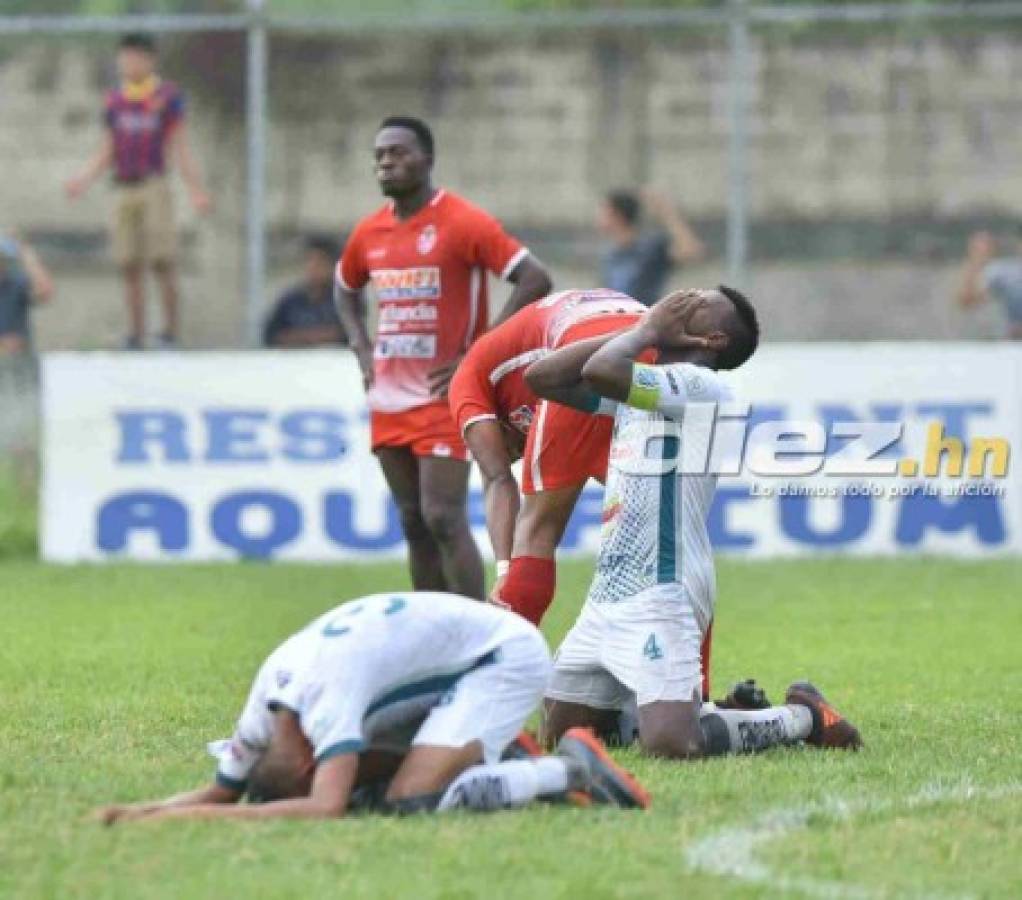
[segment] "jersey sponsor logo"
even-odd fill
[[[374,287],[381,302],[401,300],[420,300],[439,299],[441,291],[441,279],[439,267],[416,267],[401,269],[378,269],[370,272]]]
[[[367,252],[367,259],[381,259],[386,256],[386,248],[383,247],[369,249]]]
[[[393,359],[397,358],[412,359],[431,359],[435,357],[437,340],[436,335],[397,334],[377,338],[374,355],[378,359]]]
[[[130,110],[116,113],[115,127],[117,131],[132,134],[156,131],[159,125],[159,116],[151,112]]]
[[[436,304],[428,301],[420,301],[410,305],[400,305],[392,303],[381,307],[379,314],[379,330],[396,330],[406,324],[435,324],[439,319],[439,311]]]
[[[280,669],[276,671],[275,680],[278,689],[283,689],[292,681],[292,673],[288,670]]]
[[[680,394],[680,387],[675,376],[669,368],[664,370],[671,392],[676,395]]]
[[[417,249],[420,255],[427,255],[432,251],[436,244],[437,240],[437,228],[432,224],[427,224],[420,233],[417,240]]]

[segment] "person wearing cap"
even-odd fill
[[[112,243],[113,254],[123,279],[129,316],[129,332],[124,342],[125,349],[142,349],[145,337],[145,304],[144,277],[146,266],[151,267],[160,287],[164,320],[157,347],[174,348],[178,339],[178,292],[175,266],[176,238],[170,188],[166,173],[171,159],[178,165],[194,209],[200,214],[210,209],[211,201],[203,186],[186,134],[183,95],[177,86],[160,78],[156,70],[157,56],[154,38],[144,34],[128,34],[120,40],[116,63],[122,80],[120,86],[107,94],[104,111],[105,137],[100,147],[79,174],[67,181],[66,189],[71,200],[78,198],[105,172],[112,169],[115,191]]]
[[[0,356],[25,353],[31,349],[31,338],[29,310],[32,305],[49,302],[53,294],[53,282],[49,273],[34,250],[26,243],[11,237],[0,237]]]

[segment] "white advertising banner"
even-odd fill
[[[276,559],[338,561],[403,555],[399,521],[370,448],[368,420],[359,373],[351,355],[336,351],[136,354],[54,353],[43,362],[43,434],[42,555],[52,561]],[[713,441],[737,440],[746,460],[738,475],[722,475],[708,525],[717,550],[759,557],[841,553],[870,554],[924,553],[974,556],[1022,552],[1022,484],[1010,471],[997,477],[998,457],[1022,440],[1022,348],[1007,345],[921,344],[767,345],[744,368],[730,375],[749,414],[739,409]],[[595,552],[599,534],[602,489],[595,483],[584,493],[563,544],[564,551]],[[961,477],[924,477],[927,437],[936,422],[953,455],[955,439],[962,441],[966,471]],[[788,474],[755,474],[764,444],[789,451],[775,457],[790,462]],[[478,481],[474,481],[468,510],[482,547],[487,547]],[[984,474],[969,476],[970,454],[983,439],[993,439]],[[871,473],[869,466],[891,469],[907,457],[921,464],[916,477]],[[875,453],[866,446],[877,437],[866,423],[878,423],[888,446]],[[816,454],[816,468],[801,464]]]

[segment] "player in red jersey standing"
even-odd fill
[[[374,143],[376,177],[389,203],[357,224],[338,264],[335,290],[338,310],[361,367],[371,414],[372,445],[399,510],[409,552],[412,581],[416,590],[445,590],[481,598],[484,592],[482,562],[468,525],[466,508],[469,456],[446,401],[448,384],[463,355],[488,326],[487,270],[516,285],[499,320],[548,293],[552,284],[543,266],[491,216],[451,192],[432,186],[434,148],[431,130],[419,119],[392,116],[383,122]],[[361,289],[371,282],[380,307],[375,344],[370,340],[362,314]]]

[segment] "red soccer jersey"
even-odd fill
[[[507,234],[496,219],[453,193],[440,189],[428,204],[405,221],[396,218],[390,203],[358,223],[347,244],[336,271],[337,281],[345,290],[358,290],[371,281],[380,308],[374,352],[374,383],[367,398],[370,408],[383,412],[398,412],[433,402],[426,377],[432,369],[451,363],[468,348],[488,327],[487,271],[506,279],[528,252],[518,241]]]
[[[538,399],[524,381],[524,372],[531,363],[557,348],[581,338],[617,331],[634,323],[647,308],[627,295],[612,290],[596,289],[558,292],[525,307],[505,322],[482,337],[466,355],[452,381],[449,394],[452,412],[461,434],[473,422],[485,419],[500,419],[527,434]]]

